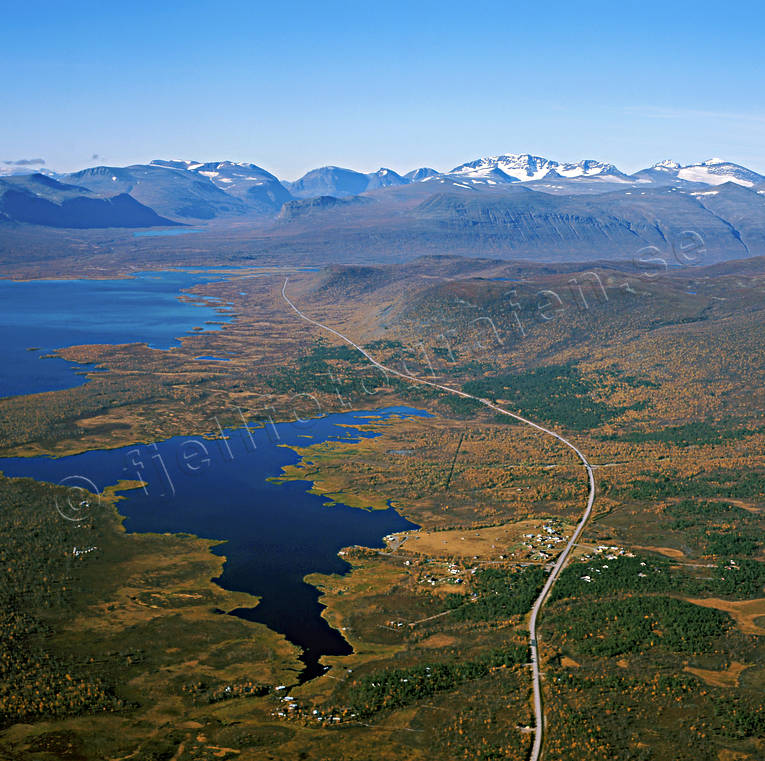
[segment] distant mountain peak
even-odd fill
[[[680,182],[685,182],[717,186],[730,182],[746,187],[750,187],[765,185],[765,176],[732,162],[719,158],[711,158],[704,161],[684,165],[668,160],[660,162],[648,169],[638,172],[632,176],[643,182],[648,182],[664,185],[674,185]]]
[[[420,182],[441,174],[436,170],[429,167],[420,167],[409,172],[404,175],[404,178],[410,182]]]
[[[369,181],[366,190],[371,190],[384,187],[396,186],[406,184],[407,180],[394,171],[388,168],[382,167],[377,171],[368,175]]]
[[[364,192],[370,184],[370,176],[353,170],[331,165],[327,165],[310,171],[297,180],[286,184],[293,197],[302,198],[309,198],[323,196],[345,197],[359,194]]]
[[[623,173],[613,164],[599,161],[592,159],[587,159],[574,163],[559,164],[556,168],[557,173],[561,176],[566,178],[607,176],[614,177],[624,177]]]
[[[731,182],[747,187],[751,187],[765,183],[765,177],[742,166],[719,158],[714,158],[695,164],[691,164],[681,167],[677,173],[678,178],[689,181],[705,183],[711,185],[718,185]]]
[[[528,182],[547,178],[552,179],[598,178],[616,181],[627,177],[612,164],[590,159],[569,163],[564,163],[527,153],[506,154],[481,158],[454,168],[447,174],[465,179],[473,183],[482,182],[493,184],[500,182]]]
[[[252,210],[262,213],[274,213],[287,201],[291,200],[291,195],[276,177],[262,168],[252,163],[246,162],[219,161],[205,162],[182,160],[164,160],[158,159],[151,162],[152,166],[188,171],[200,179],[204,178],[220,190],[246,203]]]
[[[158,166],[167,168],[182,169],[187,169],[193,165],[199,166],[202,162],[178,159],[165,160],[161,159],[157,159],[150,161],[150,166]]]
[[[56,173],[44,167],[27,164],[23,165],[13,164],[4,164],[0,163],[0,177],[21,176],[39,174],[51,177],[56,176]]]

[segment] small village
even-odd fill
[[[317,708],[310,709],[302,706],[294,696],[280,694],[288,689],[285,685],[278,685],[275,690],[278,701],[276,709],[270,713],[273,717],[284,720],[299,720],[313,722],[322,726],[332,726],[357,717],[355,713],[344,711],[342,715],[332,713],[324,714]],[[345,669],[348,675],[352,674],[352,669]]]
[[[83,548],[79,548],[75,545],[72,550],[72,557],[81,557],[86,555],[99,549],[95,546],[92,546]]]

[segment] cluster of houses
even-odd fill
[[[461,585],[464,581],[463,577],[466,572],[462,567],[454,563],[449,563],[445,570],[447,575],[437,573],[437,569],[433,568],[429,571],[427,571],[419,578],[419,583],[434,586],[441,584]],[[434,561],[426,560],[426,564]],[[473,574],[476,569],[472,569]]]
[[[74,546],[71,554],[75,557],[79,557],[87,554],[96,550],[98,548],[95,546],[84,548],[78,548],[77,546]]]
[[[309,719],[326,726],[340,723],[344,720],[342,716],[329,714],[324,716],[319,710],[315,708],[309,711],[303,708],[295,697],[290,695],[285,695],[278,698],[279,703],[277,708],[271,715],[278,718],[285,719],[294,719],[298,718]],[[286,685],[279,685],[275,689],[278,694],[281,691],[286,691]],[[347,718],[355,718],[357,714],[352,714]],[[348,673],[352,673],[349,668]]]
[[[544,562],[554,560],[568,540],[562,519],[552,518],[543,523],[537,533],[527,533],[522,535],[518,552],[499,555],[499,560],[518,561],[522,559]],[[453,562],[446,564],[429,558],[420,560],[416,565],[424,564],[426,567],[418,578],[418,583],[434,587],[445,584],[460,585],[465,582],[465,578],[476,571],[478,566],[469,569]],[[583,561],[598,560],[615,560],[622,556],[635,557],[622,546],[601,544],[579,558]],[[392,534],[385,537],[388,547],[395,550],[403,538],[402,534]],[[600,568],[590,569],[596,574],[608,569],[608,564],[603,564]],[[592,575],[582,575],[581,579],[586,582],[592,582]],[[407,559],[402,562],[406,566],[412,566],[412,561]],[[399,622],[390,622],[391,629]],[[473,560],[479,560],[476,555]]]
[[[607,560],[615,560],[619,557],[623,556],[628,557],[635,557],[634,553],[628,551],[622,547],[616,546],[598,545],[592,552],[582,555],[580,559],[583,561],[589,560],[593,558],[604,558]]]
[[[622,547],[616,546],[598,545],[593,552],[582,556],[581,561],[588,561],[594,559],[607,560],[611,561],[616,560],[620,557],[635,557],[634,553],[628,551]],[[609,569],[609,564],[603,564],[599,567],[590,566],[588,569],[593,573],[599,574]],[[579,577],[581,580],[587,583],[592,583],[594,577],[590,573]],[[648,574],[642,572],[638,572],[638,577],[645,578]],[[646,562],[641,562],[640,567],[646,567]]]
[[[521,545],[527,549],[531,559],[544,561],[549,559],[554,555],[560,544],[565,542],[566,538],[563,534],[563,530],[562,521],[554,520],[548,522],[542,526],[541,532],[536,534],[530,533],[523,535]]]

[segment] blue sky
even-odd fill
[[[445,169],[480,156],[525,151],[559,160],[602,159],[630,172],[669,157],[685,163],[719,155],[765,173],[765,7],[747,0],[728,3],[676,0],[632,2],[416,2],[174,2],[51,2],[3,0],[0,58],[0,161],[43,157],[51,169],[68,170],[101,163],[119,165],[159,158],[252,161],[288,180],[318,165],[333,164],[369,171],[385,165],[401,172],[424,165]]]

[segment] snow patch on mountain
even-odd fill
[[[689,181],[698,182],[714,185],[724,184],[726,182],[733,182],[746,187],[751,187],[761,182],[765,182],[765,178],[739,165],[717,158],[713,158],[699,164],[691,165],[680,168],[677,174],[678,178]]]
[[[652,169],[659,171],[671,172],[674,173],[682,167],[679,163],[672,160],[665,160],[660,162],[659,162],[652,167]]]
[[[440,174],[438,171],[429,167],[422,167],[417,169],[416,169],[409,172],[404,175],[404,179],[410,182],[421,182],[426,181]]]

